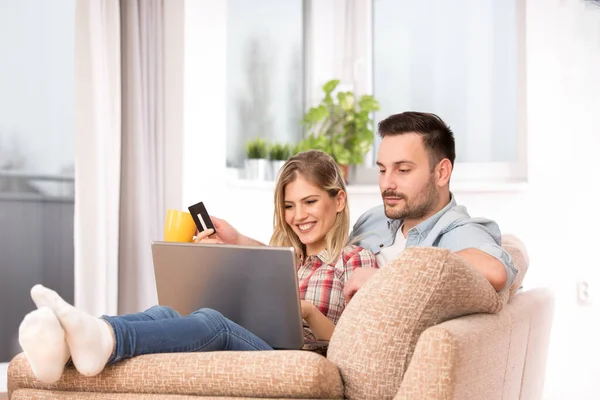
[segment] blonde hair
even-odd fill
[[[318,150],[310,150],[297,154],[289,159],[281,169],[278,177],[274,195],[274,216],[273,221],[274,231],[269,245],[275,246],[294,247],[298,256],[306,256],[306,247],[285,220],[285,191],[286,185],[296,180],[299,176],[326,191],[332,198],[337,196],[340,191],[346,192],[346,186],[340,170],[335,161],[327,154]],[[337,213],[333,227],[326,235],[326,247],[329,256],[327,262],[332,262],[339,257],[348,240],[350,223],[348,203],[346,198],[344,209]]]

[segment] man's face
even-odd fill
[[[386,217],[393,219],[423,219],[433,211],[438,203],[440,198],[439,190],[435,176],[430,166],[428,154],[423,144],[421,136],[415,133],[408,133],[400,135],[387,136],[382,139],[378,155],[379,177],[379,184],[384,203]]]

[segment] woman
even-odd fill
[[[97,375],[108,365],[141,354],[228,350],[271,350],[270,346],[260,338],[211,309],[202,309],[184,317],[168,307],[156,306],[144,312],[121,316],[96,318],[67,304],[56,292],[37,284],[31,291],[32,297],[39,309],[26,316],[20,327],[19,340],[36,376],[42,381],[53,382],[60,378],[65,364],[70,357],[79,372],[87,376]],[[323,152],[312,150],[298,154],[287,161],[280,172],[275,191],[274,231],[270,245],[294,247],[298,256],[298,277],[303,317],[306,322],[305,335],[307,339],[329,340],[346,304],[342,291],[354,269],[361,267],[377,268],[375,256],[370,251],[348,244],[349,214],[345,186],[341,173],[334,160]],[[198,236],[197,242],[225,241],[220,237],[209,239],[213,231],[205,231]]]

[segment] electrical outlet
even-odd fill
[[[586,281],[578,281],[576,289],[577,291],[577,300],[580,305],[592,305],[592,298],[591,293],[592,295],[590,284]]]

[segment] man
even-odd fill
[[[511,257],[500,245],[501,234],[496,222],[482,218],[471,218],[465,207],[457,205],[450,191],[449,184],[455,160],[455,144],[452,130],[435,114],[415,112],[405,112],[388,117],[379,123],[379,134],[382,138],[377,163],[379,170],[379,184],[384,204],[367,211],[357,221],[350,236],[350,240],[357,239],[359,245],[372,251],[377,257],[380,267],[393,260],[407,247],[420,246],[431,246],[445,248],[454,252],[482,274],[498,292],[511,286],[517,272]],[[260,243],[239,233],[225,221],[211,217],[218,233],[216,239],[206,239],[213,231],[205,231],[199,235],[198,240],[220,242],[244,245],[255,245]],[[344,288],[344,294],[348,301],[377,270],[371,269],[357,269]]]
[[[381,267],[396,258],[405,247],[420,246],[434,246],[451,250],[483,274],[493,287],[498,291],[509,287],[516,275],[517,271],[509,254],[500,247],[500,230],[495,222],[481,218],[471,218],[465,207],[457,205],[449,189],[449,184],[455,160],[455,143],[452,131],[439,117],[433,114],[414,112],[406,112],[388,117],[379,123],[379,134],[382,139],[377,162],[379,169],[379,184],[384,203],[363,214],[356,223],[350,239],[359,238],[358,244],[374,252]],[[373,271],[357,270],[346,285],[344,293],[348,299],[373,275]]]

